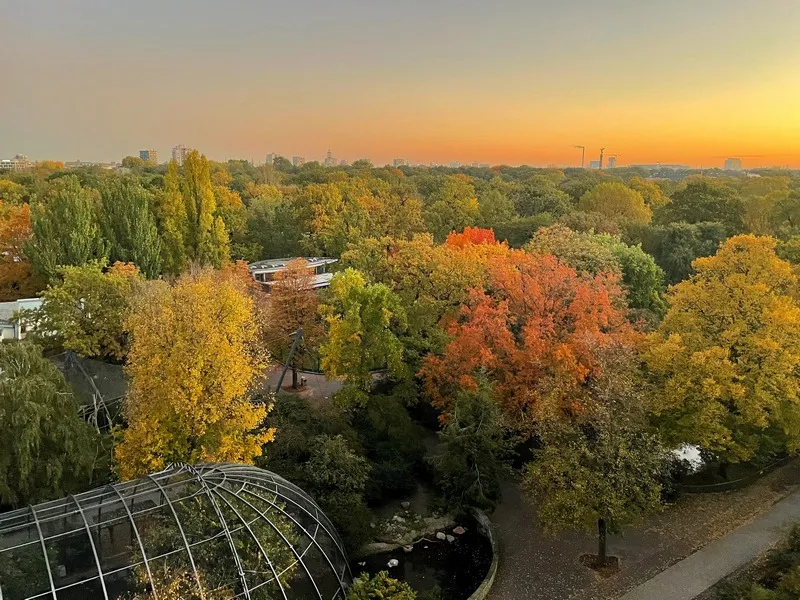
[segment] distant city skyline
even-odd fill
[[[70,0],[68,10],[60,0],[7,0],[0,16],[0,38],[14,59],[0,62],[0,112],[14,117],[0,121],[0,156],[23,154],[43,159],[108,161],[152,147],[166,160],[175,144],[187,143],[214,159],[244,158],[262,161],[269,151],[323,161],[329,146],[338,160],[352,161],[366,155],[375,164],[391,164],[396,157],[423,163],[580,165],[579,145],[586,146],[586,164],[599,158],[599,148],[624,156],[617,164],[669,162],[700,166],[721,165],[727,157],[741,156],[748,167],[800,164],[800,37],[796,32],[800,8],[798,0],[673,0],[669,2],[512,0],[484,3],[456,0],[389,2],[385,0],[304,1],[296,3],[194,0],[142,0],[134,4],[93,0]]]

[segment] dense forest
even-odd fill
[[[278,472],[313,494],[353,549],[369,538],[370,507],[411,489],[420,478],[432,482],[445,509],[456,512],[497,503],[500,479],[514,467],[549,529],[579,528],[599,531],[598,561],[605,561],[604,535],[662,508],[679,469],[672,451],[688,443],[719,468],[795,452],[800,446],[800,174],[788,171],[726,172],[649,172],[638,168],[585,169],[375,167],[365,160],[331,169],[312,162],[295,169],[285,158],[257,167],[245,161],[213,162],[193,151],[183,165],[154,165],[129,157],[117,171],[46,164],[0,177],[0,301],[42,296],[42,308],[19,315],[31,327],[25,343],[0,345],[0,433],[11,442],[0,468],[0,506],[19,507],[112,480],[140,476],[176,462],[245,462]],[[79,419],[77,402],[45,355],[62,350],[124,366],[129,382],[122,418],[111,433],[99,433]],[[266,391],[262,378],[269,366],[285,361],[297,329],[304,333],[293,357],[296,366],[318,369],[343,383],[332,404],[313,406],[295,395]],[[252,279],[244,263],[274,257],[328,256],[339,259],[330,288],[314,292],[304,262],[292,262],[266,294]],[[428,430],[438,436],[441,452],[427,457],[423,440]]]

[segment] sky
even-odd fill
[[[578,165],[581,152],[572,145],[586,145],[586,161],[596,159],[602,146],[622,164],[671,163],[720,167],[726,157],[742,157],[745,166],[800,165],[800,0],[326,0],[136,0],[2,0],[0,24],[0,159],[21,153],[38,160],[118,160],[146,148],[156,149],[163,161],[177,143],[197,148],[213,159],[244,158],[263,163],[267,152],[321,161],[330,147],[335,157],[350,161],[364,157],[379,165],[401,157],[414,162]]]

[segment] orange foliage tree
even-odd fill
[[[489,244],[497,244],[493,229],[489,229],[467,226],[462,233],[450,233],[446,239],[446,244],[451,247],[457,247],[462,248],[468,245]]]
[[[452,337],[441,355],[428,355],[420,372],[427,392],[435,405],[447,413],[459,389],[477,389],[481,377],[487,377],[495,383],[495,396],[506,415],[521,429],[528,428],[539,419],[576,415],[591,399],[589,382],[603,372],[599,354],[615,348],[630,349],[638,343],[639,336],[627,321],[618,301],[621,291],[616,276],[604,274],[594,276],[580,275],[550,255],[532,256],[520,251],[508,250],[506,254],[493,256],[489,261],[487,287],[472,288],[458,318],[447,328]]]
[[[25,243],[32,233],[31,226],[29,204],[18,206],[6,206],[0,203],[0,301],[9,301],[33,296],[44,287],[43,283],[35,273],[30,262],[25,255],[24,250]]]

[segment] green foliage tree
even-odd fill
[[[517,213],[522,217],[528,217],[543,213],[548,213],[557,219],[573,210],[572,198],[565,192],[557,188],[556,184],[547,178],[540,175],[532,178],[515,189],[513,195]]]
[[[162,247],[152,210],[152,196],[138,182],[128,179],[109,182],[101,188],[101,225],[104,237],[109,242],[109,258],[111,262],[134,263],[147,278],[154,278],[161,274],[162,258]]]
[[[446,179],[443,184],[428,197],[424,217],[430,232],[438,242],[444,241],[448,234],[454,231],[461,231],[468,226],[474,226],[480,218],[480,209],[474,188],[467,177],[462,175],[455,175]]]
[[[313,438],[310,445],[311,455],[304,467],[306,474],[305,480],[309,483],[306,491],[313,495],[325,513],[347,540],[350,547],[355,549],[368,539],[370,513],[364,501],[365,486],[369,478],[370,468],[367,459],[353,451],[344,437],[340,435],[334,436],[323,435]]]
[[[663,206],[658,212],[657,221],[663,224],[683,221],[689,223],[716,222],[722,223],[728,234],[732,235],[743,231],[743,220],[745,212],[745,206],[742,198],[735,189],[715,181],[704,178],[692,178],[686,181],[685,186],[674,193],[671,198],[671,202]]]
[[[327,303],[320,306],[320,311],[327,326],[328,338],[321,348],[322,368],[328,377],[342,377],[345,384],[336,397],[346,404],[361,404],[365,402],[373,383],[372,370],[387,367],[390,377],[395,379],[406,377],[407,371],[402,359],[403,347],[397,335],[406,327],[406,316],[398,298],[388,287],[382,284],[368,284],[360,272],[349,268],[333,277]]]
[[[347,600],[416,600],[417,597],[412,588],[404,582],[391,578],[387,571],[381,571],[376,575],[369,577],[364,576],[355,580],[348,593]]]
[[[29,342],[0,344],[0,435],[4,441],[4,448],[0,458],[0,505],[18,506],[60,497],[68,493],[78,491],[90,482],[95,454],[95,433],[78,415],[78,405],[61,374],[51,362],[42,357],[40,348]]]
[[[460,511],[469,507],[492,508],[499,497],[500,477],[504,470],[502,460],[508,449],[504,436],[500,411],[493,397],[490,384],[484,379],[476,390],[461,390],[449,414],[445,415],[445,424],[439,435],[443,447],[441,453],[432,457],[431,462],[436,473],[438,486],[452,510]]]
[[[593,276],[603,272],[612,273],[620,273],[620,265],[611,249],[606,245],[597,243],[593,236],[581,235],[562,225],[554,225],[539,230],[524,248],[528,253],[551,254],[580,273],[586,273]]]
[[[307,231],[302,224],[305,220],[302,215],[301,210],[291,198],[284,198],[277,188],[272,188],[267,195],[263,195],[253,199],[246,210],[248,241],[254,248],[253,252],[258,255],[260,259],[297,256],[301,254],[300,243]]]
[[[690,224],[685,222],[679,222],[666,225],[653,227],[647,231],[643,238],[642,248],[652,256],[665,273],[667,283],[674,284],[684,280],[691,276],[694,272],[692,264],[696,258],[713,255],[728,236],[725,226],[721,223],[715,222],[706,222]]]
[[[484,228],[494,228],[500,225],[514,220],[517,216],[513,200],[501,189],[496,185],[478,187],[478,200],[480,217],[477,224]]]
[[[31,218],[33,234],[25,246],[25,252],[40,275],[48,282],[53,283],[57,281],[59,267],[84,265],[92,261],[105,259],[108,251],[108,245],[102,237],[98,220],[96,195],[93,191],[82,188],[76,177],[66,176],[58,179],[49,190],[43,202],[32,210]]]
[[[60,343],[65,349],[72,350],[83,356],[123,360],[127,351],[127,338],[124,323],[131,296],[140,277],[137,267],[128,264],[116,263],[106,271],[99,261],[80,266],[64,267],[61,271],[63,281],[46,289],[42,294],[42,304],[40,308],[30,311],[23,311],[26,320],[35,324],[33,335],[44,343]]]

